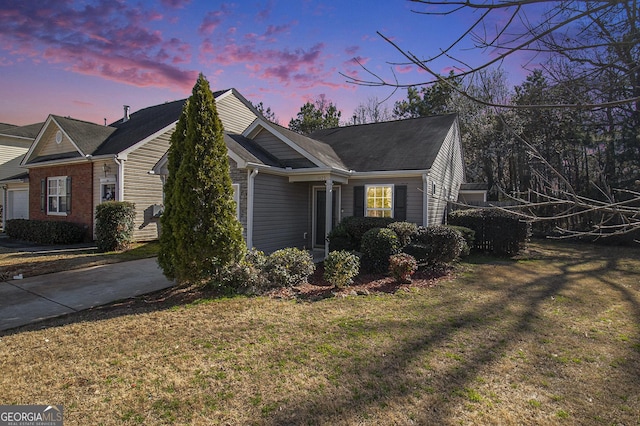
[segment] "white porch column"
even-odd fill
[[[258,173],[258,169],[249,169],[247,176],[247,209],[246,240],[248,250],[253,248],[253,239],[254,205],[254,196],[255,178]]]
[[[332,228],[332,223],[333,203],[332,205],[333,197],[333,180],[328,178],[325,182],[326,189],[325,194],[326,195],[325,210],[325,259],[329,253],[329,247],[328,236]]]

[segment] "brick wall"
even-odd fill
[[[33,220],[54,220],[78,223],[87,226],[87,238],[91,239],[93,226],[93,207],[92,203],[93,197],[92,172],[92,166],[90,162],[80,164],[35,168],[29,169],[29,217]],[[58,176],[67,176],[71,177],[71,212],[65,216],[55,215],[48,215],[45,208],[45,212],[41,211],[41,180]]]

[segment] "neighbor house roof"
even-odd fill
[[[0,123],[0,134],[4,135],[13,136],[24,138],[35,139],[44,123],[42,122],[23,126],[18,126],[4,123]]]
[[[321,130],[311,133],[310,138],[320,141],[330,146],[347,168],[358,172],[402,170],[422,170],[430,168],[436,157],[440,148],[456,119],[456,114],[443,115],[335,128]]]

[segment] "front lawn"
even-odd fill
[[[375,293],[365,296],[337,297],[308,302],[260,297],[208,298],[205,293],[188,296],[174,292],[99,309],[5,333],[0,339],[0,404],[63,404],[66,425],[177,424],[281,425],[286,424],[350,425],[466,424],[639,424],[640,416],[640,249],[597,247],[544,242],[532,244],[530,252],[517,262],[478,257],[458,266],[456,276],[444,278],[432,286],[404,288],[393,294]]]

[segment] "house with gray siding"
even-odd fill
[[[268,252],[287,247],[328,251],[327,234],[346,216],[376,216],[391,217],[426,226],[441,224],[449,201],[456,200],[464,175],[460,133],[456,114],[325,129],[305,136],[266,120],[260,115],[241,133],[225,132],[225,140],[229,154],[232,179],[236,187],[239,215],[247,245]],[[166,154],[153,169],[154,175],[167,176]]]

